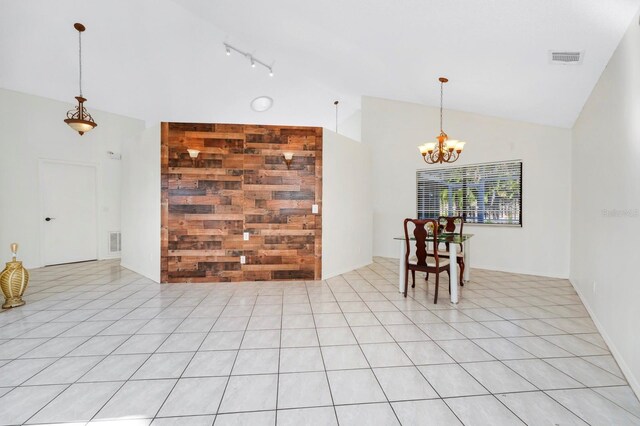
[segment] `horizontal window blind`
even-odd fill
[[[439,216],[463,216],[466,223],[509,225],[522,225],[522,161],[510,161],[437,169],[426,169],[417,171],[417,211],[419,219],[433,219]]]

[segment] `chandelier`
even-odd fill
[[[465,142],[449,139],[447,134],[443,130],[443,91],[444,83],[448,83],[448,79],[444,77],[439,78],[441,88],[440,93],[440,135],[436,137],[437,143],[434,142],[421,145],[418,148],[425,162],[429,164],[444,163],[453,163],[459,158],[464,148]]]
[[[74,28],[78,31],[79,39],[79,96],[74,97],[78,102],[78,106],[74,109],[67,111],[67,118],[63,121],[67,124],[81,135],[95,128],[97,125],[91,116],[84,107],[84,103],[86,100],[82,95],[82,52],[81,35],[86,29],[84,25],[80,23],[75,23]]]

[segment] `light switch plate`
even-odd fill
[[[240,255],[240,262],[241,264],[245,264],[246,262],[246,258],[243,254],[241,257]]]
[[[314,214],[318,214],[319,212],[319,208],[318,204],[313,204],[312,207],[312,213]]]
[[[248,241],[250,237],[250,236],[249,232],[245,232],[244,231],[243,236],[244,241]]]

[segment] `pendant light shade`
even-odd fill
[[[87,100],[81,96],[75,97],[78,102],[78,106],[74,109],[67,112],[67,116],[68,118],[63,121],[76,131],[81,135],[91,130],[97,126],[97,125],[91,116],[84,107],[84,102]]]
[[[82,96],[82,52],[81,35],[86,29],[82,23],[75,23],[74,28],[78,31],[79,39],[79,96],[74,97],[78,103],[75,109],[69,110],[67,113],[67,118],[63,121],[68,124],[72,129],[76,131],[81,135],[91,130],[98,125],[84,107],[84,103],[87,99]]]

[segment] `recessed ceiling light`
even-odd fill
[[[267,96],[260,96],[251,101],[250,105],[253,110],[257,112],[262,112],[266,111],[272,107],[273,103],[273,99]]]

